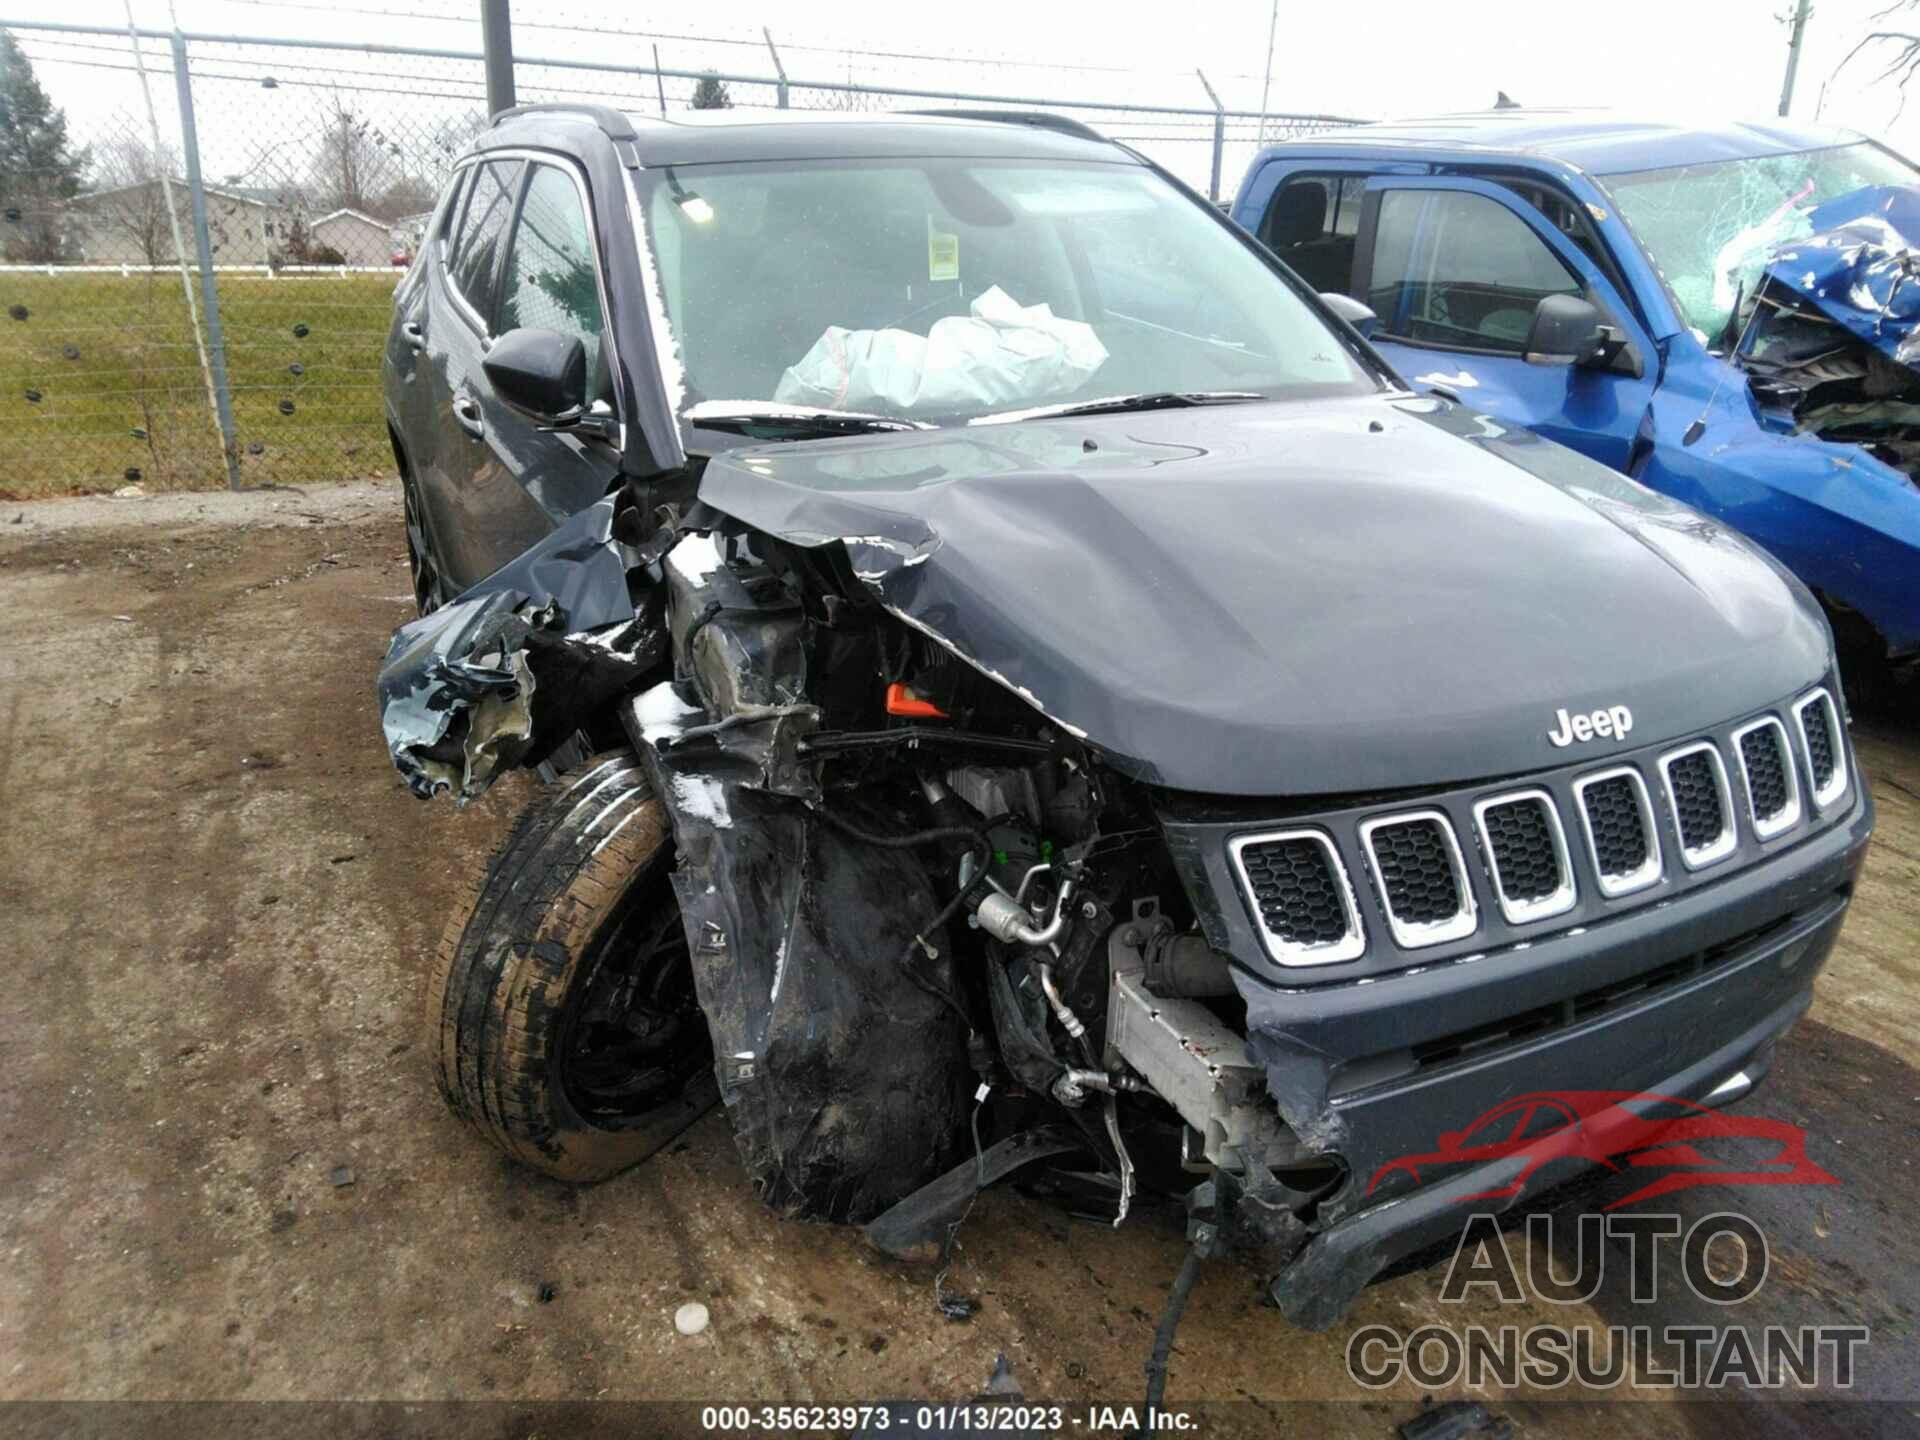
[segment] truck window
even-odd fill
[[[1432,345],[1518,355],[1522,351],[1532,315],[1540,300],[1550,294],[1580,294],[1583,286],[1518,215],[1484,196],[1458,192],[1386,191],[1382,196],[1366,301],[1379,317],[1381,335]]]
[[[1365,181],[1361,176],[1293,176],[1277,190],[1259,226],[1258,237],[1316,291],[1346,293],[1350,282]]]

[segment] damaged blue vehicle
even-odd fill
[[[1248,170],[1231,213],[1317,290],[1348,295],[1372,312],[1360,321],[1379,350],[1419,389],[1455,396],[1497,421],[1527,426],[1727,523],[1771,551],[1820,597],[1835,631],[1850,692],[1882,700],[1891,679],[1920,665],[1920,349],[1920,171],[1885,147],[1848,133],[1777,123],[1689,128],[1593,113],[1515,109],[1339,130],[1269,147]]]

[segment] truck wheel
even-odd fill
[[[439,1087],[452,1110],[508,1155],[560,1179],[597,1180],[648,1158],[717,1102],[711,1045],[693,985],[688,949],[670,879],[672,849],[667,819],[636,756],[604,753],[572,771],[525,812],[446,927],[428,982],[425,1019]]]

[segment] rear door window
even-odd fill
[[[498,329],[540,328],[578,337],[586,349],[589,376],[598,376],[605,322],[587,214],[572,176],[552,165],[534,164],[508,255],[499,308]]]
[[[1533,313],[1540,300],[1550,294],[1581,295],[1583,285],[1516,213],[1485,196],[1463,192],[1391,190],[1382,193],[1366,301],[1379,318],[1381,336],[1445,347],[1517,355],[1522,352]]]
[[[435,236],[443,241],[450,241],[456,224],[460,218],[460,209],[464,186],[471,173],[471,169],[462,169],[454,173],[436,209],[437,224],[431,227]]]
[[[448,276],[489,330],[496,296],[495,283],[499,253],[512,213],[521,167],[520,161],[494,161],[478,166],[469,187],[469,196],[448,264]]]
[[[1291,177],[1276,191],[1261,222],[1258,237],[1317,291],[1346,293],[1350,285],[1365,182],[1365,176],[1307,175]]]

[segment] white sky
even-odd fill
[[[1268,32],[1269,0],[1208,0],[1188,5],[1048,5],[1029,0],[969,0],[956,4],[710,0],[672,5],[519,0],[515,21],[518,53],[649,65],[654,34],[667,67],[770,72],[758,27],[771,25],[790,75],[1044,96],[1204,105],[1194,67],[1204,68],[1228,107],[1257,108]],[[1501,88],[1526,105],[1604,106],[1679,118],[1769,118],[1777,108],[1792,0],[1614,0],[1606,6],[1557,0],[1381,0],[1349,6],[1281,0],[1272,67],[1271,108],[1382,117],[1486,107]],[[179,24],[190,31],[480,48],[476,0],[404,0],[397,13],[374,0],[174,0]],[[1860,129],[1920,156],[1920,78],[1904,113],[1893,82],[1871,83],[1889,59],[1862,55],[1834,80],[1835,67],[1890,0],[1817,0],[1809,27],[1793,115]],[[198,104],[210,175],[251,165],[262,133],[283,128],[291,138],[308,129],[327,77],[315,70],[306,84],[263,93],[255,82],[213,86]],[[19,31],[55,101],[67,107],[79,133],[138,102],[131,75],[98,67],[117,58]],[[474,68],[344,55],[253,51],[290,77],[294,60],[363,69],[374,83],[403,93],[360,101],[391,128],[415,117],[404,92],[470,94]],[[0,0],[0,19],[125,24],[122,0]],[[1207,147],[1198,138],[1155,153],[1204,185]],[[167,0],[132,0],[141,25],[168,25]],[[548,71],[552,82],[589,92],[607,77]],[[1234,146],[1222,184],[1229,194],[1251,149]],[[163,125],[171,125],[170,76],[159,74]],[[860,55],[861,51],[921,52],[945,62]],[[627,94],[651,93],[652,81],[627,76]],[[1111,117],[1090,117],[1112,133],[1123,128]]]

